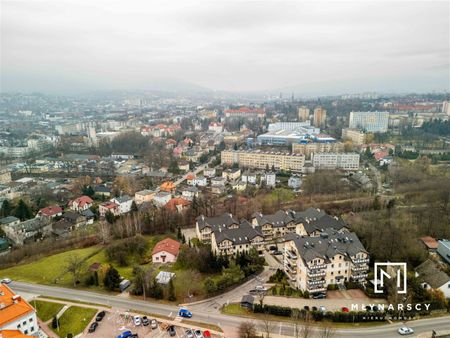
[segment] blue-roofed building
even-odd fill
[[[442,239],[444,240],[439,240],[438,243],[437,253],[446,261],[446,263],[450,265],[450,240]]]

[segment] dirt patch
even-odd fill
[[[327,299],[343,299],[345,298],[341,291],[328,291],[327,294]]]
[[[353,299],[369,299],[362,290],[358,289],[351,289],[346,291],[349,296]]]

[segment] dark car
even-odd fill
[[[326,298],[326,294],[322,293],[317,293],[319,294],[315,294],[311,297],[314,299],[324,299]]]
[[[304,310],[309,311],[310,309],[310,307],[306,305],[304,306]]]
[[[101,320],[105,317],[106,313],[105,311],[102,311],[98,313],[95,319],[98,322],[103,321]]]
[[[174,326],[172,325],[170,325],[167,330],[169,334],[169,336],[176,336],[176,331]]]
[[[312,309],[312,311],[318,311],[318,308],[315,306],[313,306]]]
[[[143,316],[142,319],[142,325],[144,326],[148,326],[150,324],[150,320],[146,317],[148,316]]]
[[[98,323],[97,322],[93,322],[90,326],[88,332],[91,333],[95,332],[96,328],[98,327]]]

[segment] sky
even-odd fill
[[[158,1],[40,0],[1,0],[1,54],[0,91],[70,92],[84,90],[202,89],[241,92],[293,91],[297,94],[363,92],[450,91],[450,1],[424,1],[355,2],[285,1],[233,1],[211,0],[207,1],[173,0]]]

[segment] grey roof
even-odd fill
[[[50,221],[45,217],[35,217],[37,218],[30,219],[15,225],[14,227],[15,231],[31,232],[38,231],[50,223]]]
[[[220,243],[225,240],[231,241],[234,245],[247,244],[253,239],[258,236],[263,237],[263,234],[258,230],[253,228],[247,220],[243,220],[238,228],[234,228],[230,229],[225,227],[219,227],[212,229],[215,237],[216,243]]]
[[[419,275],[419,280],[428,284],[433,288],[439,288],[450,281],[450,277],[444,272],[439,269],[434,262],[428,259],[417,267],[415,270]]]
[[[93,212],[92,213],[91,209],[87,209],[83,211],[82,210],[81,214],[86,217],[89,218],[93,218],[95,216]]]
[[[132,200],[132,198],[131,197],[127,195],[123,195],[123,196],[113,198],[117,201],[117,202],[122,203],[126,202],[130,200]]]
[[[326,228],[331,228],[338,231],[344,228],[350,228],[342,219],[325,214],[321,217],[317,219],[305,219],[305,223],[304,221],[303,224],[307,233],[310,234],[314,232],[314,231],[318,231],[323,232]]]
[[[284,227],[289,223],[294,221],[294,218],[292,212],[293,211],[287,210],[288,211],[280,210],[274,214],[268,215],[264,215],[261,213],[254,213],[251,217],[256,219],[258,226],[262,226],[265,224],[270,224],[274,227]]]
[[[97,192],[107,193],[111,191],[110,188],[107,187],[103,185],[98,185],[93,188],[94,191]]]
[[[254,297],[251,295],[244,295],[241,300],[241,303],[246,303],[253,304],[254,302]]]
[[[3,224],[7,224],[15,222],[19,220],[19,219],[13,216],[8,216],[6,217],[5,217],[1,219],[0,218],[0,223]]]
[[[154,194],[155,192],[151,190],[145,189],[137,192],[136,193],[136,194],[144,196]]]
[[[235,224],[239,225],[239,224],[238,220],[233,217],[232,214],[228,213],[224,213],[224,214],[220,216],[210,217],[205,217],[202,215],[198,217],[197,218],[198,226],[200,230],[201,230],[206,227],[211,227],[212,229],[220,227],[228,227],[231,225]]]
[[[295,234],[287,234],[285,237],[285,241],[293,241],[300,255],[306,263],[316,258],[320,258],[324,259],[326,263],[329,263],[331,258],[338,254],[343,255],[345,260],[352,260],[350,259],[360,252],[368,253],[355,233],[344,233],[346,234],[339,233],[332,229],[326,229],[327,233],[322,236],[316,237],[306,237]]]

